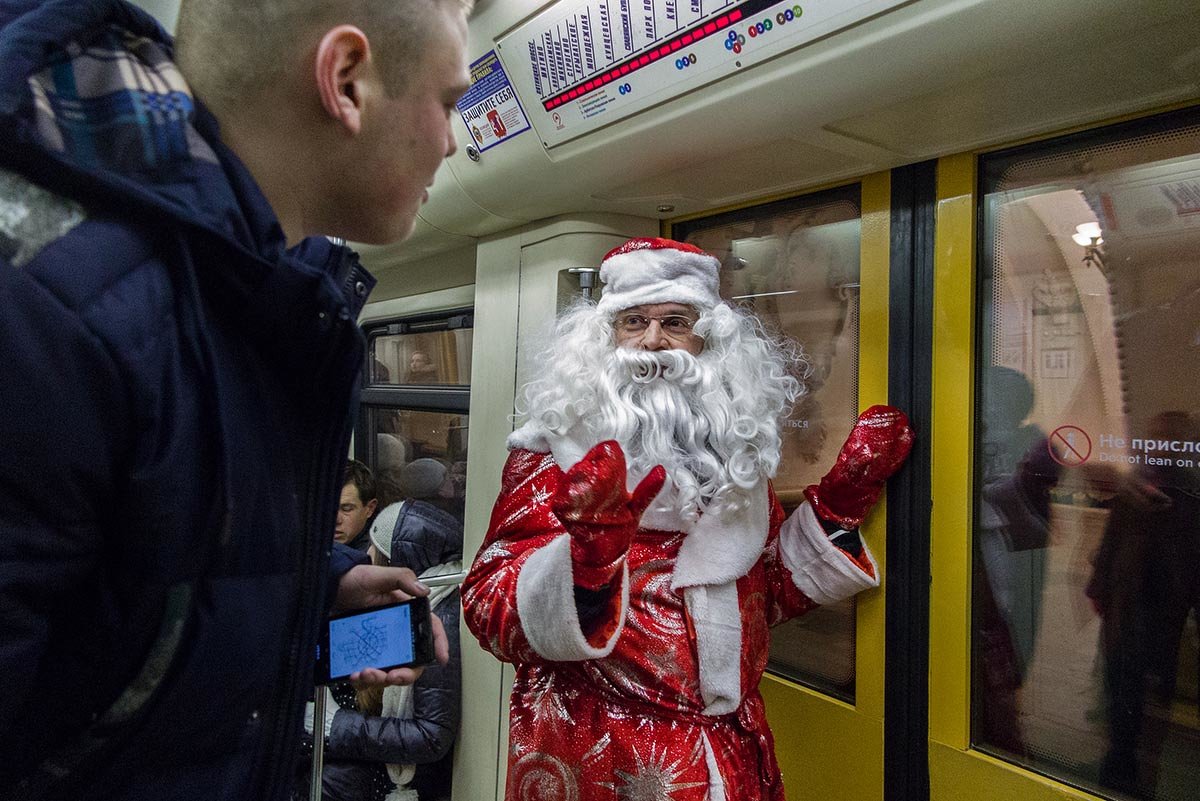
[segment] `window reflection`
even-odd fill
[[[371,344],[373,356],[368,381],[372,384],[397,385],[452,385],[459,386],[468,384],[471,370],[472,328],[397,334],[384,334],[374,337]]]
[[[463,520],[467,451],[468,417],[461,415],[407,410],[371,409],[368,414],[369,428],[375,440],[374,468],[380,509],[394,502],[411,498],[428,500]]]
[[[683,224],[674,234],[722,259],[721,295],[752,310],[768,328],[786,334],[802,348],[806,367],[801,381],[807,388],[783,426],[782,462],[773,486],[788,512],[801,502],[803,486],[817,481],[833,462],[857,415],[858,323],[860,240],[859,188],[855,186]],[[773,630],[769,668],[850,701],[854,696],[855,664],[855,601],[851,599],[787,622]]]
[[[1200,313],[1200,126],[1178,117],[1173,130],[1147,135],[1102,132],[1086,143],[1042,146],[986,161],[981,299],[982,329],[975,455],[973,740],[976,746],[1078,785],[1116,797],[1161,800],[1192,798],[1200,776],[1196,617],[1200,587]]]

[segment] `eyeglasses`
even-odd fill
[[[680,315],[668,315],[660,317],[654,317],[641,314],[632,313],[619,315],[614,322],[615,329],[624,334],[637,335],[646,331],[652,321],[658,322],[664,334],[672,338],[680,338],[692,334],[696,320]]]

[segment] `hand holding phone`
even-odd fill
[[[389,603],[403,601],[415,596],[428,596],[428,587],[420,581],[411,569],[403,567],[362,564],[353,567],[342,576],[338,584],[334,608],[341,610],[354,609],[365,609]]]
[[[419,597],[405,601],[366,609],[351,610],[331,616],[321,632],[316,665],[316,683],[322,684],[345,679],[359,672],[372,669],[387,672],[398,668],[423,666],[436,662],[433,633],[433,624],[427,598]]]

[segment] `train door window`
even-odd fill
[[[372,358],[368,377],[370,384],[419,386],[464,386],[468,384],[471,369],[472,329],[456,316],[447,320],[391,323],[382,330],[375,331],[370,340]],[[430,326],[454,326],[449,328],[434,328]]]
[[[859,271],[861,229],[860,190],[857,185],[679,224],[673,234],[721,258],[721,296],[754,312],[769,329],[785,335],[801,347],[804,363],[798,375],[806,389],[783,425],[783,459],[773,485],[788,513],[800,504],[804,486],[817,481],[833,462],[857,415],[858,393]],[[853,599],[813,611],[773,630],[769,669],[851,702],[855,693],[855,603]]]
[[[463,518],[473,316],[468,309],[373,324],[366,329],[368,341],[368,382],[362,393],[362,411],[355,451],[376,473],[380,509],[395,501],[415,497],[434,501],[452,511],[459,520]]]
[[[982,214],[979,287],[972,590],[972,746],[1094,793],[1151,801],[1193,798],[1200,783],[1200,720],[1197,703],[1197,613],[1200,602],[1200,217],[1200,115],[1192,111],[994,155],[981,163]]]

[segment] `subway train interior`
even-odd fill
[[[409,241],[358,249],[379,282],[360,320],[370,348],[352,454],[376,470],[382,494],[400,493],[408,465],[438,463],[435,492],[463,518],[467,560],[480,548],[498,490],[517,396],[557,313],[580,294],[597,296],[596,268],[605,253],[632,236],[666,236],[696,244],[722,260],[721,294],[801,343],[811,365],[807,391],[784,424],[784,459],[774,484],[788,509],[831,462],[860,410],[884,402],[906,410],[918,435],[915,451],[862,531],[882,567],[882,587],[776,628],[763,692],[789,799],[797,801],[1056,801],[1092,799],[1187,801],[1200,798],[1200,716],[1197,619],[1200,585],[1200,3],[1174,0],[477,0],[468,31],[472,84],[454,116],[458,150],[441,168]],[[463,628],[463,722],[453,755],[453,801],[490,801],[504,796],[511,669],[483,651]],[[171,29],[176,4],[146,0],[142,4]],[[1000,486],[1015,475],[1034,486],[1033,504]],[[549,766],[534,797],[559,801]]]

